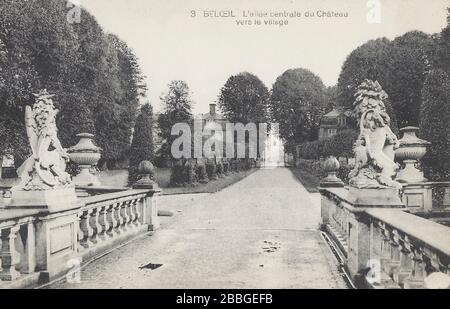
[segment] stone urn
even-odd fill
[[[330,156],[322,163],[322,167],[327,174],[328,174],[327,177],[323,178],[320,183],[321,188],[322,187],[344,187],[344,184],[341,179],[338,178],[336,174],[340,167],[340,164],[336,157],[332,156]]]
[[[397,161],[402,161],[405,166],[397,175],[396,180],[400,182],[406,183],[423,182],[427,181],[422,172],[416,166],[426,153],[426,150],[430,143],[417,137],[416,134],[419,128],[410,126],[399,130],[403,133],[403,137],[399,140],[400,144],[400,148],[395,151],[395,157]]]
[[[92,168],[96,166],[101,157],[101,153],[102,149],[94,145],[93,141],[94,135],[89,133],[81,133],[76,135],[80,139],[78,143],[67,150],[69,154],[70,159],[81,169],[80,173],[73,178],[74,183],[79,186],[88,186],[101,185],[96,175],[92,174]]]

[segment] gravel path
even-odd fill
[[[346,288],[345,283],[339,274],[333,257],[317,230],[320,216],[320,197],[316,194],[309,194],[287,168],[279,168],[271,170],[259,170],[241,181],[215,194],[168,196],[160,198],[161,209],[173,211],[174,217],[163,217],[162,229],[151,236],[146,236],[116,250],[104,257],[90,264],[81,271],[81,283],[71,284],[63,281],[53,284],[51,288],[249,288]],[[162,264],[157,269],[150,268],[157,264]]]

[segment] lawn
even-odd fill
[[[290,169],[292,173],[296,176],[306,189],[308,192],[313,193],[317,193],[318,191],[318,187],[320,183],[320,179],[314,175],[306,171],[296,167],[291,167]]]
[[[162,193],[164,195],[190,193],[213,193],[221,190],[241,180],[257,170],[253,169],[246,171],[242,171],[238,173],[232,173],[225,177],[210,181],[206,184],[198,184],[197,186],[181,187],[170,187],[170,177],[171,173],[170,168],[156,168],[155,170],[154,179],[163,190]],[[98,177],[102,186],[121,187],[127,186],[128,176],[128,170],[107,170],[99,173]],[[18,179],[0,179],[0,186],[10,187],[16,183]]]
[[[170,187],[170,175],[171,173],[170,168],[156,168],[155,170],[154,179],[163,190],[162,193],[164,195],[190,193],[213,193],[221,190],[241,180],[257,170],[253,169],[246,171],[242,171],[238,173],[232,173],[225,177],[210,181],[206,184],[198,184],[197,186],[179,187]],[[119,187],[126,186],[128,173],[126,170],[110,170],[99,173],[99,178],[102,185],[108,186]]]
[[[124,169],[119,170],[109,170],[101,171],[98,176],[101,184],[105,186],[120,187],[127,186],[128,180],[128,171]],[[154,177],[156,182],[158,183],[160,187],[165,188],[169,186],[170,178],[170,168],[156,168]]]

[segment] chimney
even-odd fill
[[[211,104],[209,105],[210,107],[210,114],[211,116],[215,116],[216,114],[216,104]]]

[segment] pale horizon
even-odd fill
[[[80,0],[81,5],[94,15],[104,30],[117,35],[133,49],[139,59],[143,73],[147,76],[148,98],[156,111],[160,110],[160,97],[171,80],[185,80],[189,85],[194,103],[193,110],[195,114],[208,112],[208,106],[216,101],[221,88],[230,76],[246,71],[256,74],[270,90],[278,75],[289,69],[302,67],[310,70],[319,76],[327,86],[336,85],[343,62],[350,52],[369,40],[384,37],[392,39],[409,31],[418,30],[430,34],[439,32],[446,24],[446,9],[450,4],[448,0],[425,1],[421,0],[381,0],[382,19],[380,24],[368,24],[366,17],[368,10],[366,0],[337,0],[332,3],[322,0],[284,0],[276,1],[258,0],[238,1],[196,0],[190,1],[164,0]],[[190,18],[190,10],[222,10],[238,12],[245,10],[307,11],[327,10],[350,13],[348,18],[337,18],[289,19],[288,26],[237,26],[234,18]]]

